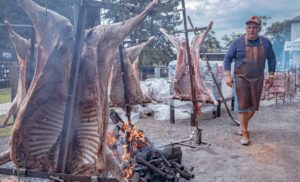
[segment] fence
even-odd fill
[[[7,113],[8,110],[10,106],[10,103],[15,96],[17,92],[18,76],[18,67],[17,63],[11,60],[1,60],[0,63],[0,116],[6,113]]]
[[[265,86],[264,88],[262,96],[262,100],[275,100],[277,104],[278,103],[282,102],[283,103],[287,102],[291,102],[295,100],[297,101],[300,100],[298,92],[299,92],[300,88],[300,67],[294,67],[290,69],[290,70],[282,72],[276,72],[275,75],[273,87],[267,90],[266,90]]]
[[[163,66],[158,67],[150,66],[143,66],[145,67],[141,67],[140,70],[141,80],[145,80],[151,78],[167,78],[168,76],[168,68],[166,67],[161,67]]]

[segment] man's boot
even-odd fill
[[[244,131],[242,134],[242,139],[241,137],[240,143],[243,145],[249,145],[250,143],[249,136],[249,132],[248,131]]]

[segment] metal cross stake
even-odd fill
[[[74,49],[72,57],[72,61],[71,68],[69,85],[68,90],[68,94],[65,112],[64,115],[64,120],[62,133],[59,152],[59,156],[57,166],[57,171],[62,173],[66,172],[65,171],[67,156],[69,148],[69,143],[71,135],[71,126],[73,117],[73,111],[75,103],[76,87],[77,87],[79,67],[80,63],[80,57],[82,52],[84,39],[84,32],[86,16],[86,5],[85,7],[82,3],[79,8],[79,11],[77,24],[75,38]]]
[[[132,43],[136,43],[145,42],[148,40],[140,40],[136,41],[124,41],[119,47],[119,52],[122,75],[122,79],[124,88],[124,95],[126,111],[126,116],[128,121],[128,125],[131,127],[132,126],[131,119],[131,106],[130,99],[128,93],[129,95],[129,90],[127,74],[126,66],[124,60],[124,49],[123,44]]]

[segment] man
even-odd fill
[[[241,133],[242,137],[240,141],[242,145],[248,145],[250,144],[248,128],[248,122],[259,108],[260,99],[264,80],[264,76],[265,60],[268,59],[268,77],[266,83],[268,87],[271,87],[273,83],[274,75],[276,64],[276,58],[270,41],[264,37],[258,35],[261,29],[261,22],[260,18],[256,16],[251,16],[246,22],[246,32],[245,36],[235,39],[231,45],[224,60],[225,76],[226,84],[231,87],[234,86],[234,91],[235,99],[237,102],[235,110],[239,115]],[[234,76],[232,79],[231,70],[231,64],[233,59],[235,59]]]

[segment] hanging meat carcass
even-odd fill
[[[71,23],[64,17],[48,9],[46,9],[38,5],[31,0],[17,0],[18,4],[22,7],[30,18],[35,29],[38,53],[37,60],[37,65],[32,82],[25,97],[17,115],[10,139],[10,157],[17,167],[46,171],[55,171],[58,155],[58,150],[62,129],[67,97],[67,88],[69,77],[73,46],[74,42],[74,33]]]
[[[200,71],[199,61],[200,59],[200,53],[202,50],[202,45],[208,33],[211,28],[212,24],[212,21],[207,28],[202,34],[203,35],[199,36],[198,35],[194,37],[191,43],[191,47],[190,51],[191,57],[193,61],[194,65],[195,79],[194,84],[196,88],[196,94],[197,100],[199,100],[203,102],[208,102],[218,105],[218,103],[215,98],[211,91],[208,89],[202,78]]]
[[[125,49],[126,54],[132,64],[132,68],[134,76],[135,76],[136,80],[140,81],[140,76],[138,66],[140,61],[139,56],[146,46],[147,46],[152,43],[155,39],[154,35],[145,42],[139,45]]]
[[[13,129],[10,144],[10,148],[11,152],[10,157],[17,167],[46,171],[55,171],[58,161],[58,151],[61,138],[67,95],[67,88],[69,77],[71,58],[74,39],[74,35],[72,26],[68,20],[60,15],[50,10],[44,8],[36,4],[30,0],[18,0],[18,2],[32,20],[37,35],[38,53],[38,62],[35,74],[27,95],[16,119],[16,123]],[[154,7],[158,4],[159,0],[153,0],[142,13],[127,21],[111,25],[104,25],[98,26],[86,32],[80,70],[71,132],[73,137],[71,139],[66,168],[67,172],[75,174],[93,174],[95,171],[97,174],[109,171],[120,180],[122,179],[122,172],[119,166],[114,160],[112,155],[105,145],[106,136],[109,114],[107,89],[109,76],[112,65],[112,60],[118,46],[133,29],[139,25]]]
[[[158,0],[153,0],[142,13],[127,21],[120,23],[109,25],[101,25],[87,31],[85,35],[85,41],[83,49],[83,53],[79,72],[76,102],[74,110],[74,125],[76,129],[73,132],[73,147],[70,151],[69,172],[73,172],[80,171],[80,174],[93,174],[95,167],[98,172],[104,172],[109,171],[120,180],[123,178],[123,173],[117,162],[115,161],[111,152],[106,145],[106,139],[109,116],[108,91],[108,81],[113,62],[118,47],[128,34],[132,32],[138,25],[142,23],[144,19],[158,3]]]
[[[17,114],[23,100],[24,100],[26,93],[26,63],[29,57],[30,49],[30,41],[22,37],[13,30],[10,24],[6,21],[4,22],[9,33],[10,38],[14,46],[16,52],[19,68],[18,84],[17,91],[16,95],[8,111],[0,127],[5,127],[10,117]]]
[[[152,43],[155,39],[155,37],[153,36],[149,38],[148,41],[145,42],[139,45],[126,49],[127,54],[130,59],[133,73],[137,81],[139,88],[141,88],[140,79],[140,72],[138,67],[140,62],[139,56],[145,47]],[[152,102],[156,102],[148,96],[143,93],[143,102],[145,103]]]
[[[186,42],[183,38],[177,37],[173,35],[169,35],[166,30],[161,28],[160,30],[176,49],[177,53],[176,71],[173,86],[174,84],[175,95],[172,97],[185,100],[192,100],[191,91],[190,75],[188,61],[187,59]],[[217,102],[211,92],[203,81],[200,73],[199,66],[199,56],[203,42],[209,30],[208,28],[201,36],[195,36],[193,39],[190,52],[193,62],[193,67],[195,75],[193,81],[196,93],[196,97],[197,101],[214,103],[217,106]]]
[[[126,76],[128,88],[128,93],[129,101],[130,105],[134,105],[143,103],[147,99],[143,95],[141,88],[139,74],[138,66],[139,62],[139,57],[144,48],[156,39],[154,37],[150,37],[149,40],[141,44],[128,48],[124,49],[124,61],[126,72]],[[110,78],[109,85],[109,93],[110,105],[118,107],[121,107],[125,109],[126,105],[125,100],[124,84],[122,78],[122,72],[120,60],[119,54],[116,54]]]

